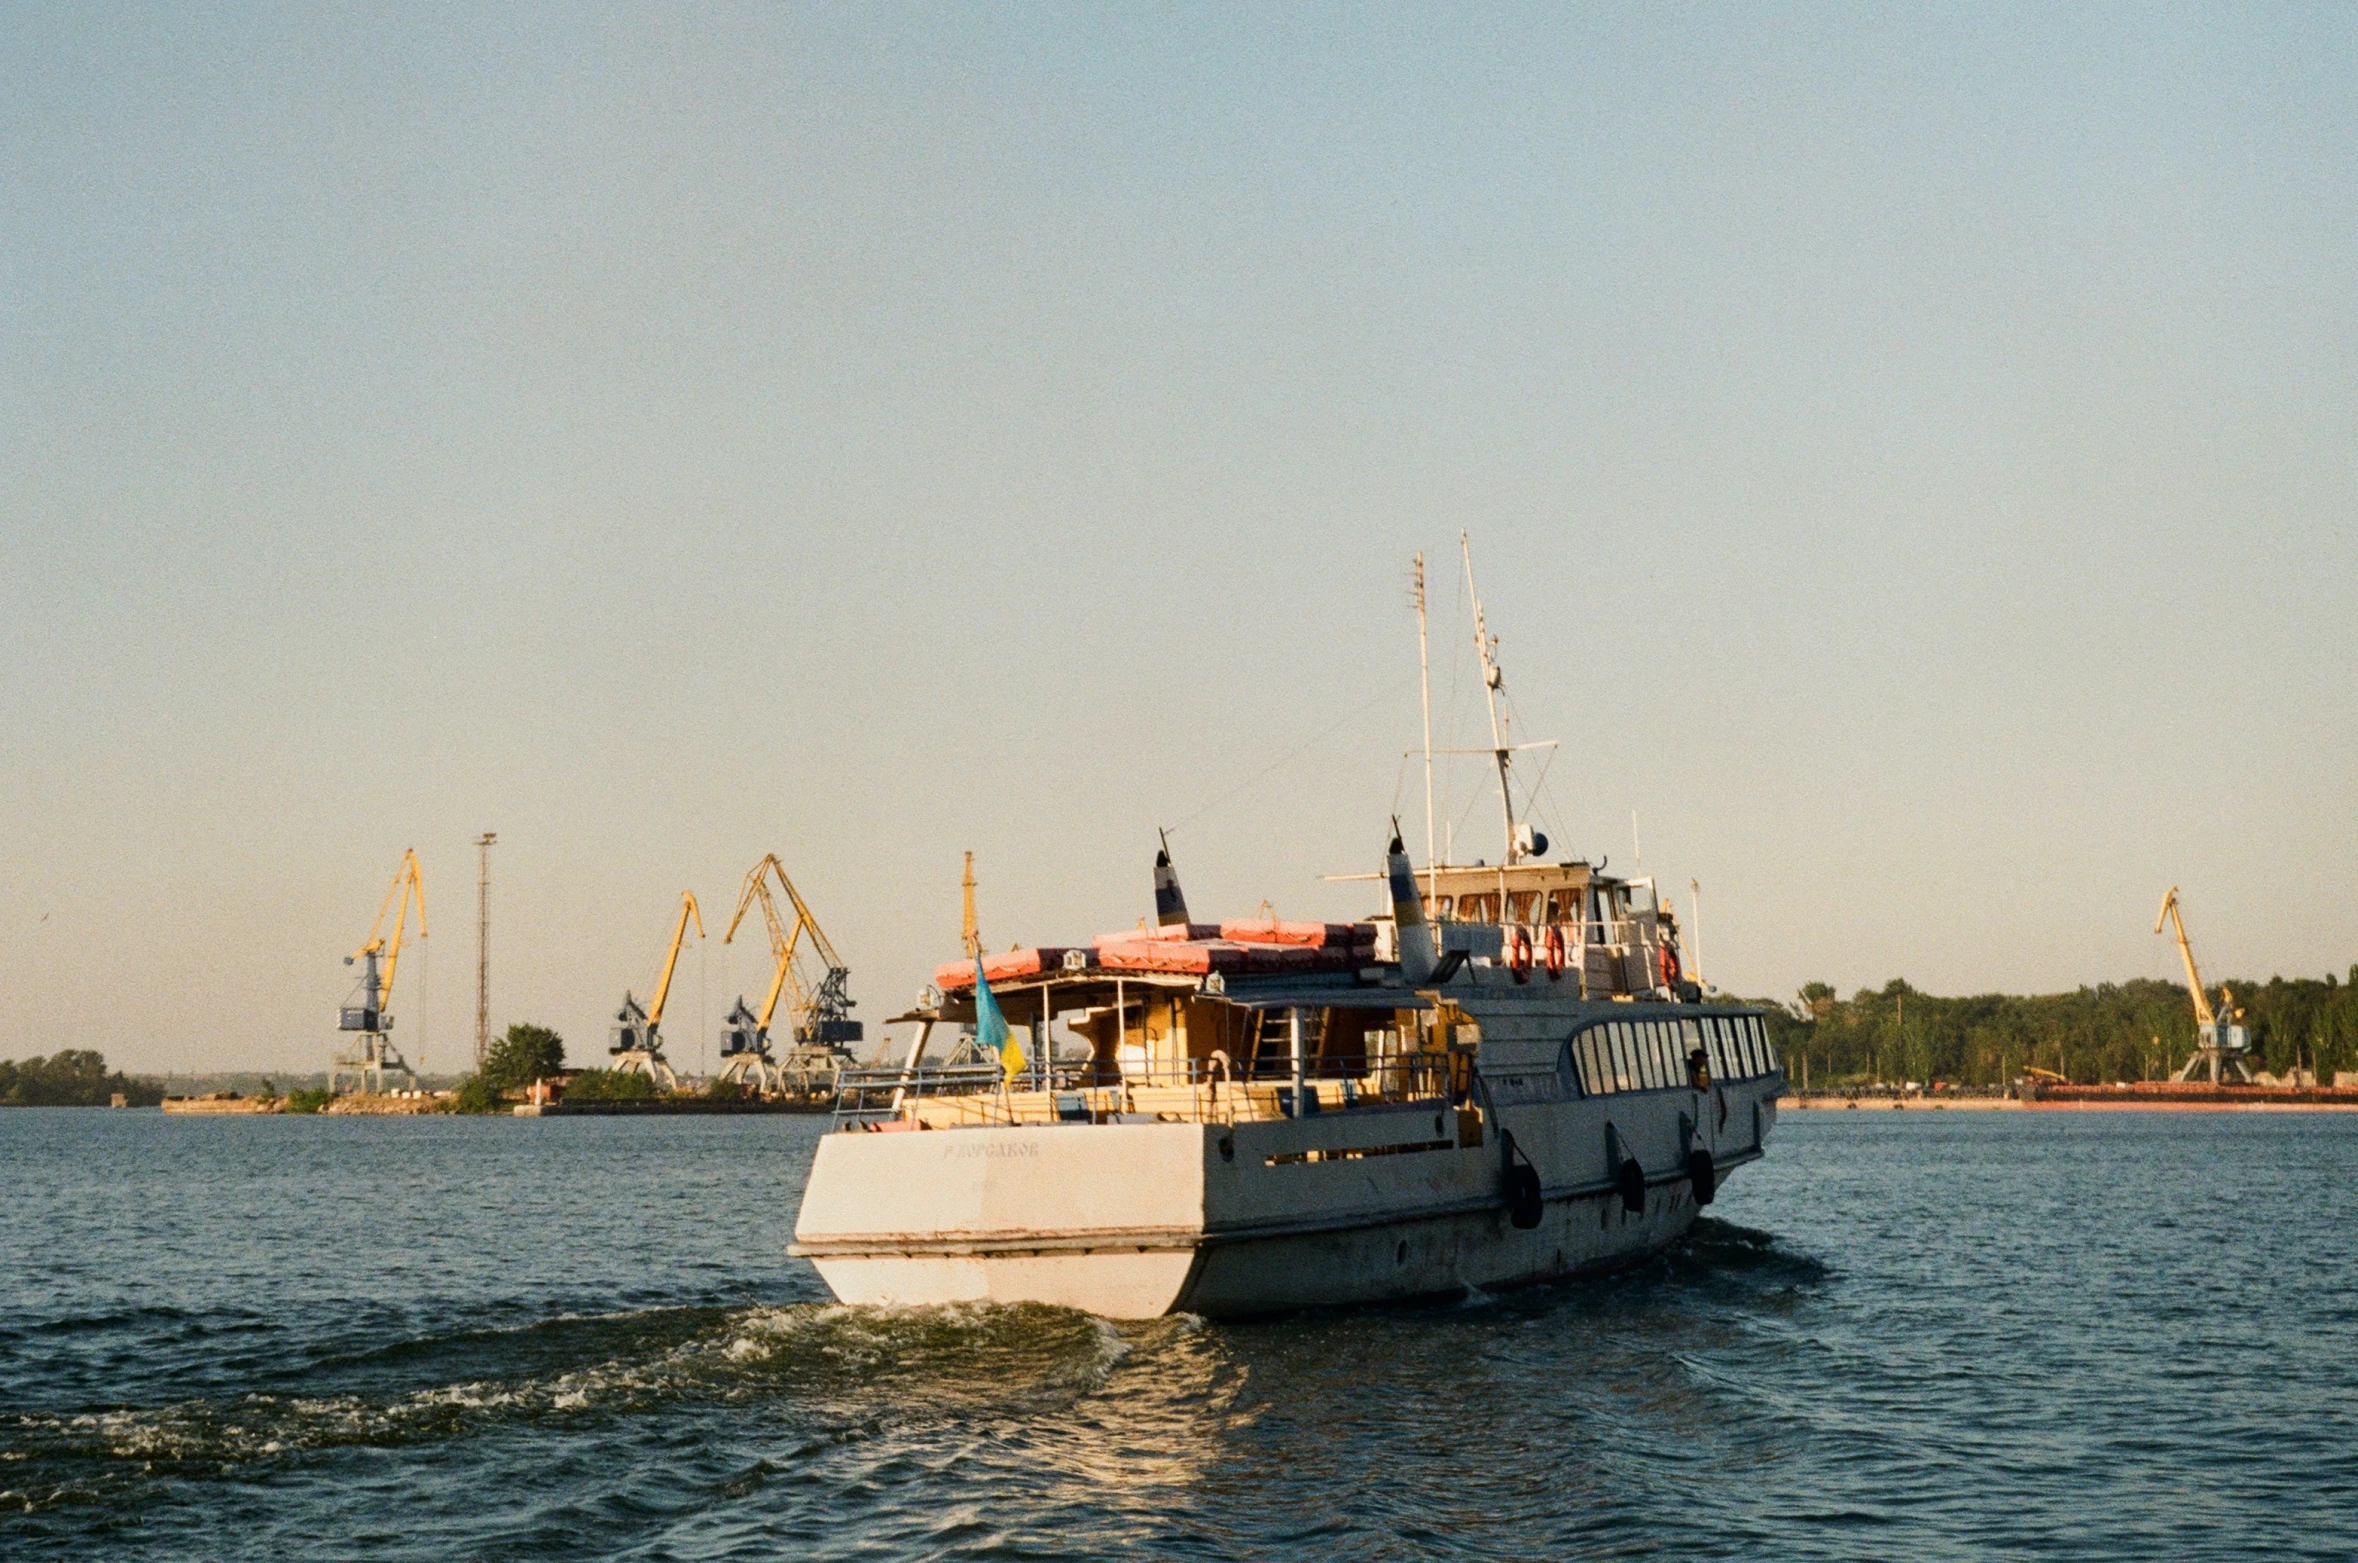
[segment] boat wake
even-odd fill
[[[1669,1252],[1667,1258],[1672,1265],[1725,1272],[1767,1272],[1772,1277],[1813,1284],[1825,1279],[1829,1273],[1822,1261],[1790,1249],[1777,1234],[1702,1215],[1694,1223],[1685,1242]]]
[[[795,1423],[828,1440],[872,1431],[885,1421],[1037,1412],[1101,1390],[1140,1339],[1187,1333],[1187,1320],[1125,1329],[1086,1315],[1046,1307],[975,1304],[900,1309],[799,1304],[731,1309],[669,1308],[593,1317],[562,1317],[511,1329],[455,1332],[321,1364],[316,1394],[272,1389],[165,1404],[0,1416],[0,1514],[101,1497],[128,1482],[254,1476],[276,1463],[342,1447],[400,1448],[464,1439],[507,1427],[576,1426],[635,1417],[685,1404],[788,1403]]]

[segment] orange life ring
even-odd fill
[[[1663,986],[1674,994],[1678,991],[1681,974],[1681,965],[1674,947],[1666,943],[1660,946],[1660,964]]]
[[[1544,962],[1550,981],[1560,980],[1565,970],[1567,955],[1566,941],[1561,927],[1552,926],[1547,929],[1542,945]]]
[[[1515,981],[1519,983],[1527,981],[1532,967],[1533,955],[1532,941],[1527,929],[1518,926],[1508,929],[1508,963]]]

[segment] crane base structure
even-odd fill
[[[720,1053],[723,1062],[717,1083],[738,1087],[749,1094],[765,1098],[781,1094],[785,1088],[783,1078],[772,1055],[766,1028],[740,995],[724,1023]]]
[[[722,1067],[716,1080],[765,1099],[789,1098],[808,1101],[833,1097],[842,1068],[857,1061],[842,1048],[799,1042],[789,1047],[782,1057],[774,1053],[768,1031],[741,997],[722,1032]]]
[[[333,1054],[328,1087],[331,1094],[341,1094],[346,1076],[352,1079],[352,1088],[364,1093],[383,1095],[388,1091],[387,1075],[398,1075],[407,1082],[406,1089],[419,1089],[418,1076],[383,1033],[364,1033],[354,1049]]]
[[[679,1078],[659,1050],[633,1048],[616,1052],[609,1067],[613,1072],[623,1074],[645,1074],[663,1093],[676,1092],[679,1088]]]
[[[2171,1078],[2180,1083],[2206,1079],[2210,1084],[2258,1084],[2250,1064],[2248,1036],[2245,1028],[2221,1019],[2206,1027],[2197,1027],[2197,1048]]]
[[[741,1054],[725,1060],[715,1084],[736,1087],[749,1095],[766,1098],[783,1094],[786,1089],[782,1073],[776,1062],[760,1054]]]
[[[798,1044],[788,1050],[777,1066],[785,1095],[814,1100],[832,1097],[837,1091],[842,1070],[858,1061],[848,1051],[815,1045]]]
[[[656,1025],[634,994],[626,992],[623,1004],[616,1014],[611,1036],[609,1069],[620,1074],[644,1074],[663,1092],[677,1091],[678,1077],[664,1056]]]

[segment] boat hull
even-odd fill
[[[1143,1251],[1090,1251],[1036,1254],[945,1255],[914,1253],[815,1258],[816,1267],[837,1299],[859,1306],[934,1306],[966,1302],[1033,1303],[1070,1308],[1114,1319],[1143,1319],[1175,1311],[1197,1259],[1193,1248]]]
[[[1123,1319],[1182,1312],[1227,1319],[1304,1308],[1442,1297],[1609,1271],[1639,1261],[1685,1235],[1699,1211],[1688,1156],[1706,1148],[1719,1178],[1758,1155],[1774,1113],[1775,1077],[1701,1090],[1668,1090],[1498,1109],[1477,1138],[1446,1103],[1248,1123],[1045,1125],[924,1132],[830,1134],[822,1143],[806,1194],[796,1247],[845,1303],[886,1305],[1035,1301]],[[1536,1226],[1516,1228],[1503,1192],[1504,1130],[1543,1180]],[[1628,1209],[1614,1157],[1639,1159],[1646,1183],[1640,1209]]]

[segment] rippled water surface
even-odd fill
[[[1691,1244],[1636,1274],[1436,1309],[1337,1313],[1230,1326],[1183,1319],[1119,1326],[1047,1308],[862,1311],[833,1306],[810,1268],[785,1256],[815,1119],[565,1120],[167,1119],[155,1113],[13,1109],[0,1126],[0,1556],[210,1558],[1462,1557],[2353,1557],[2358,1540],[2358,1314],[2349,1216],[2358,1116],[1790,1113],[1766,1163],[1738,1173]]]

